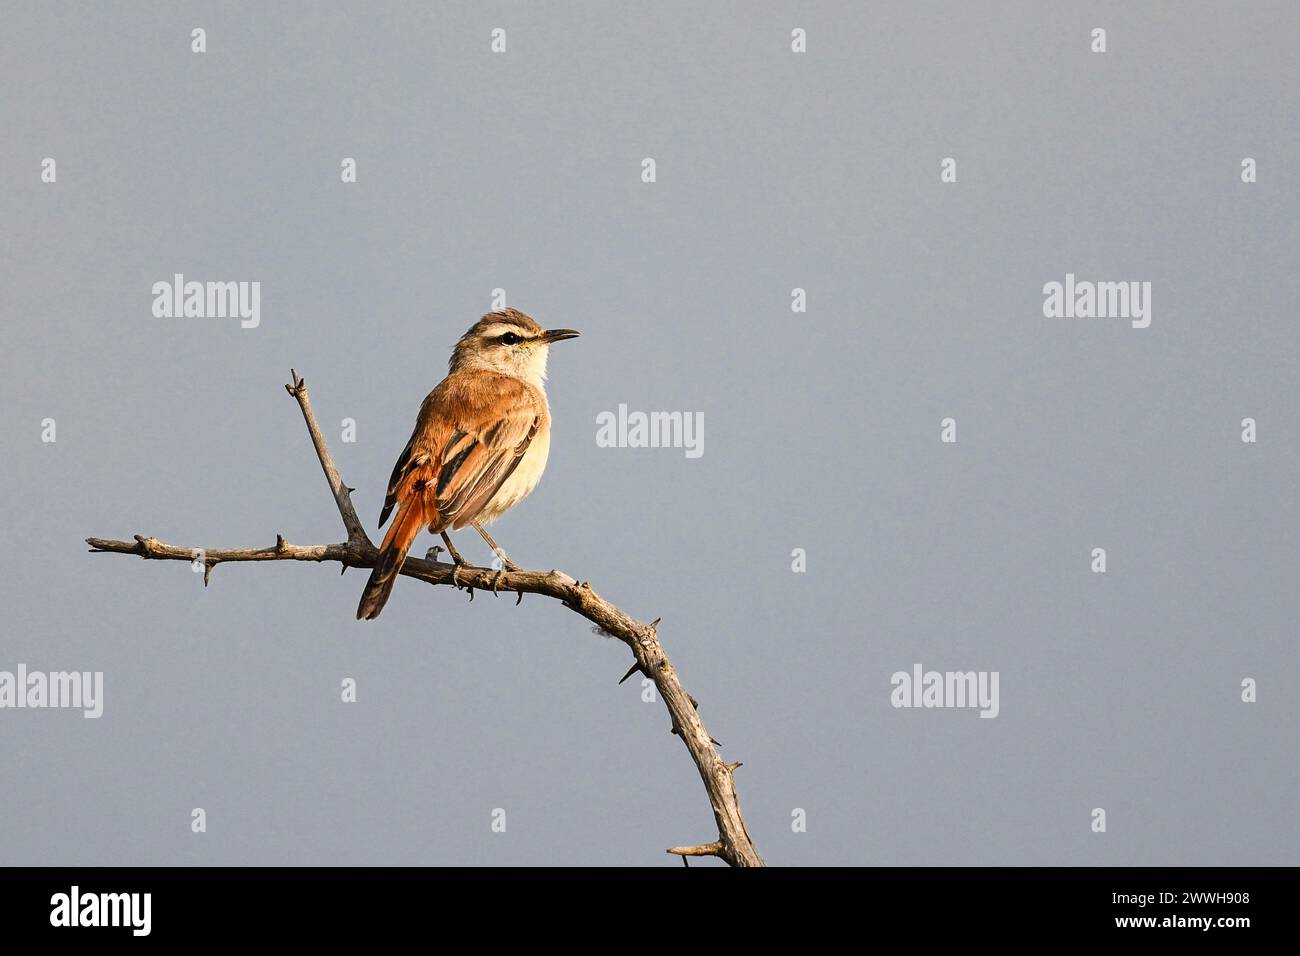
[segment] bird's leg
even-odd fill
[[[454,564],[452,579],[453,585],[459,588],[458,573],[461,567],[469,565],[455,547],[447,532],[444,531],[440,533]]]
[[[460,566],[467,566],[468,562],[465,561],[458,551],[447,533],[443,530],[440,534],[455,565]]]
[[[480,534],[501,562],[503,567],[497,573],[493,581],[493,589],[494,597],[497,593],[499,582],[506,570],[515,571],[523,570],[512,562],[490,536],[479,522],[476,520],[471,523]],[[516,605],[522,601],[523,591],[518,591]]]
[[[476,520],[470,523],[478,531],[485,541],[495,554],[501,561],[505,569],[511,571],[518,571],[522,570],[519,566],[515,564],[508,558],[504,552],[494,541],[479,522]]]

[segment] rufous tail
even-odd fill
[[[357,612],[357,620],[369,620],[378,617],[390,595],[408,551],[426,523],[422,498],[417,494],[400,506],[398,515],[383,541],[378,559],[361,597]]]

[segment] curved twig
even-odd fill
[[[685,690],[657,638],[657,620],[648,624],[638,621],[598,595],[587,582],[581,582],[560,571],[497,571],[485,568],[463,567],[407,556],[400,573],[434,585],[474,588],[538,594],[554,598],[630,648],[636,660],[635,668],[653,680],[672,718],[672,732],[683,740],[705,785],[718,827],[719,840],[706,844],[670,848],[667,852],[681,856],[717,856],[733,866],[764,866],[743,824],[733,773],[740,763],[725,764],[698,715],[698,704]],[[276,544],[264,548],[242,549],[187,548],[166,544],[154,538],[137,535],[130,541],[87,537],[92,552],[131,554],[154,560],[203,561],[205,586],[213,568],[222,563],[287,560],[340,563],[343,567],[372,568],[379,552],[366,533],[351,502],[350,489],[341,480],[309,404],[305,381],[292,369],[293,382],[285,389],[297,400],[349,538],[343,543],[319,545],[293,545],[277,534]]]

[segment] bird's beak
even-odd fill
[[[555,329],[544,332],[542,338],[548,344],[567,339],[576,338],[581,334],[577,331],[568,329]]]

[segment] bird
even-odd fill
[[[423,399],[412,435],[393,468],[379,521],[381,529],[396,507],[396,516],[384,539],[356,611],[359,621],[378,617],[389,597],[409,549],[422,529],[440,534],[457,569],[466,565],[447,532],[473,526],[508,570],[518,570],[483,527],[525,499],[541,479],[549,455],[551,420],[545,387],[549,346],[580,335],[573,329],[544,329],[523,311],[507,308],[486,313],[463,334],[452,350],[448,375]]]

